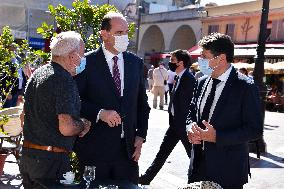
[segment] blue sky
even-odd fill
[[[253,0],[201,0],[201,4],[204,5],[210,2],[214,2],[218,4],[219,5],[232,4],[245,2],[250,1],[255,1]]]

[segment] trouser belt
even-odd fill
[[[23,143],[23,147],[28,148],[34,149],[47,151],[51,152],[62,153],[69,153],[69,151],[63,148],[51,146],[45,146],[29,142],[30,141],[24,141]]]

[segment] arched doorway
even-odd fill
[[[146,53],[163,52],[165,49],[164,39],[163,34],[160,28],[156,25],[153,25],[149,27],[145,32],[140,43],[140,51]]]
[[[181,25],[176,31],[171,41],[170,48],[171,51],[178,49],[183,49],[187,50],[192,47],[196,44],[196,39],[195,34],[191,27],[187,25]]]

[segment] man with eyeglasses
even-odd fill
[[[79,138],[75,146],[75,150],[78,156],[81,168],[87,165],[91,165],[96,166],[96,180],[127,180],[136,184],[138,183],[138,163],[141,153],[142,145],[146,138],[148,126],[148,118],[150,110],[148,103],[144,82],[143,67],[143,61],[135,55],[126,51],[129,43],[128,34],[128,25],[125,17],[119,13],[110,12],[104,16],[102,20],[100,33],[103,43],[98,49],[86,55],[87,64],[85,70],[75,78],[77,82],[82,103],[81,115],[92,121],[92,127],[89,133],[83,138]]]
[[[236,71],[231,64],[234,54],[234,45],[229,36],[218,33],[213,33],[200,40],[199,44],[202,48],[202,52],[201,57],[198,61],[201,72],[206,75],[199,79],[191,105],[190,111],[187,120],[188,139],[193,145],[188,177],[188,182],[209,181],[213,181],[219,184],[225,189],[242,189],[244,184],[248,182],[248,174],[250,174],[249,165],[249,159],[248,142],[259,138],[263,132],[259,93],[257,88],[251,79]]]

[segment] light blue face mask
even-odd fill
[[[84,71],[86,64],[86,57],[81,57],[80,62],[80,64],[79,65],[75,67],[75,74],[77,75],[81,73],[83,71]]]
[[[213,69],[209,67],[209,62],[210,60],[208,59],[198,58],[198,63],[200,71],[205,75],[211,76],[211,75],[213,71]]]

